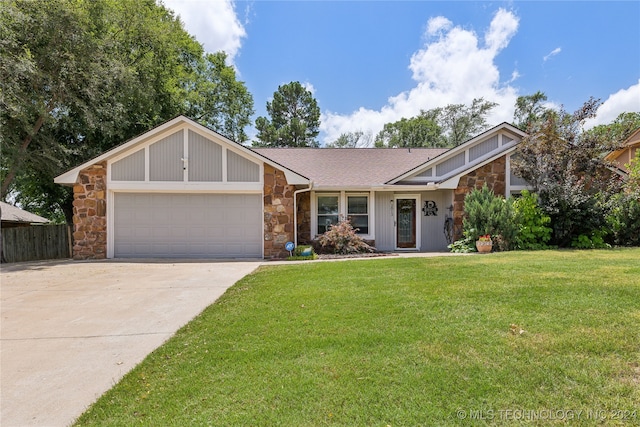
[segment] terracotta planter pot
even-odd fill
[[[492,242],[490,241],[482,241],[478,240],[477,242],[476,240],[476,247],[479,253],[490,253],[492,250]]]

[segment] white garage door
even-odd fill
[[[263,231],[261,194],[158,194],[116,193],[114,199],[114,257],[136,257],[215,258],[262,258],[262,239]]]

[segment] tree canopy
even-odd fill
[[[2,158],[0,162],[1,199],[10,194],[26,208],[51,219],[51,212],[64,213],[68,221],[71,216],[71,190],[53,185],[54,176],[101,153],[119,143],[179,114],[185,114],[239,142],[246,142],[245,128],[253,111],[253,101],[244,84],[236,80],[234,68],[225,65],[225,53],[206,54],[200,44],[184,30],[182,23],[168,9],[152,0],[50,0],[43,2],[24,0],[9,0],[0,2],[0,78],[2,82],[0,122]]]
[[[316,138],[319,133],[320,117],[320,110],[316,100],[311,92],[303,87],[299,82],[295,81],[278,87],[278,91],[274,92],[273,100],[267,103],[266,108],[271,120],[262,116],[257,118],[255,124],[258,134],[254,145],[272,147],[319,147]]]
[[[486,116],[498,104],[486,101],[482,98],[475,98],[470,105],[460,104],[451,104],[444,107],[423,111],[417,116],[410,118],[404,118],[395,122],[385,124],[383,130],[379,132],[375,139],[375,147],[430,147],[437,148],[457,146],[484,130],[488,127]]]

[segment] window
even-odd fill
[[[369,196],[365,194],[356,194],[350,195],[343,192],[340,195],[336,194],[318,194],[316,199],[317,201],[317,235],[322,234],[328,230],[332,224],[336,224],[342,218],[346,218],[350,220],[353,227],[358,230],[357,233],[363,235],[369,235]]]
[[[368,196],[347,196],[347,216],[350,220],[352,225],[357,231],[358,234],[369,234],[368,205]]]
[[[319,196],[317,199],[318,224],[317,229],[317,234],[323,234],[329,229],[332,224],[338,223],[339,215],[339,196]]]

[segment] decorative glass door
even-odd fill
[[[396,229],[396,244],[398,248],[416,248],[416,208],[417,202],[415,198],[409,199],[396,199],[396,216],[397,220]]]

